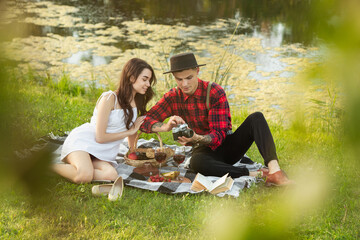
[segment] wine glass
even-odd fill
[[[177,163],[177,167],[179,170],[179,166],[185,159],[185,147],[177,147],[175,150],[175,155],[174,153],[173,160]]]
[[[155,149],[155,159],[159,164],[159,174],[161,169],[161,164],[165,162],[166,160],[166,156],[167,156],[165,152],[165,149],[160,147],[159,147]]]
[[[185,147],[178,147],[175,149],[175,153],[173,157],[173,160],[176,162],[178,171],[179,171],[179,166],[183,161],[184,163],[185,157]],[[181,178],[179,174],[176,178],[176,180],[180,181],[184,178],[182,176]]]

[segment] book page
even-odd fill
[[[213,183],[203,175],[199,173],[196,176],[196,177],[194,181],[195,182],[197,181],[207,189],[213,188],[212,187]]]
[[[222,177],[213,183],[211,188],[212,189],[208,188],[208,192],[209,190],[210,192],[221,185],[224,184],[228,175],[228,173],[226,174]]]
[[[218,193],[227,191],[231,189],[233,185],[234,181],[231,177],[227,177],[225,183],[221,184],[221,185],[214,189],[209,193],[214,194],[218,194]]]

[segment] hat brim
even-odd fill
[[[162,73],[165,74],[176,72],[181,71],[188,69],[194,68],[202,66],[204,66],[207,64],[199,64],[201,65],[196,65],[191,67],[187,67],[183,68],[175,69],[165,72]]]

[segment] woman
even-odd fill
[[[143,60],[137,58],[133,58],[126,63],[122,71],[118,88],[115,92],[111,91],[105,92],[101,95],[95,107],[90,123],[86,123],[72,130],[66,139],[62,148],[61,159],[66,164],[56,164],[52,167],[56,173],[76,183],[86,183],[95,180],[116,180],[118,171],[114,168],[117,164],[115,160],[121,143],[126,136],[129,140],[129,146],[132,146],[137,132],[144,119],[144,116],[138,117],[137,116],[146,114],[146,106],[153,96],[154,93],[151,86],[156,83],[156,78],[153,70],[151,66]]]

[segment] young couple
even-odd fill
[[[206,104],[207,91],[209,83],[198,78],[199,67],[204,65],[198,65],[194,53],[184,53],[172,56],[170,60],[171,68],[167,73],[172,73],[177,83],[177,87],[170,90],[146,113],[146,105],[153,96],[153,91],[151,87],[155,84],[156,80],[152,67],[141,59],[131,59],[123,68],[118,89],[114,92],[110,91],[102,94],[95,107],[91,122],[74,129],[69,135],[63,146],[61,158],[66,164],[56,164],[53,169],[59,174],[76,183],[83,183],[95,180],[115,180],[117,176],[115,159],[119,146],[126,136],[129,140],[129,146],[132,146],[136,133],[139,129],[145,132],[163,132],[170,131],[179,124],[187,123],[190,128],[194,130],[194,134],[192,138],[180,137],[178,142],[183,145],[193,145],[193,154],[189,164],[192,169],[205,175],[222,176],[227,173],[234,178],[246,175],[264,177],[267,185],[286,185],[291,183],[284,172],[280,169],[273,139],[267,123],[263,115],[259,111],[250,115],[233,133],[229,106],[224,89],[216,83],[212,83],[209,89],[209,105]],[[254,140],[263,158],[266,167],[252,173],[246,168],[232,166],[247,152]],[[162,122],[169,117],[167,124]]]

